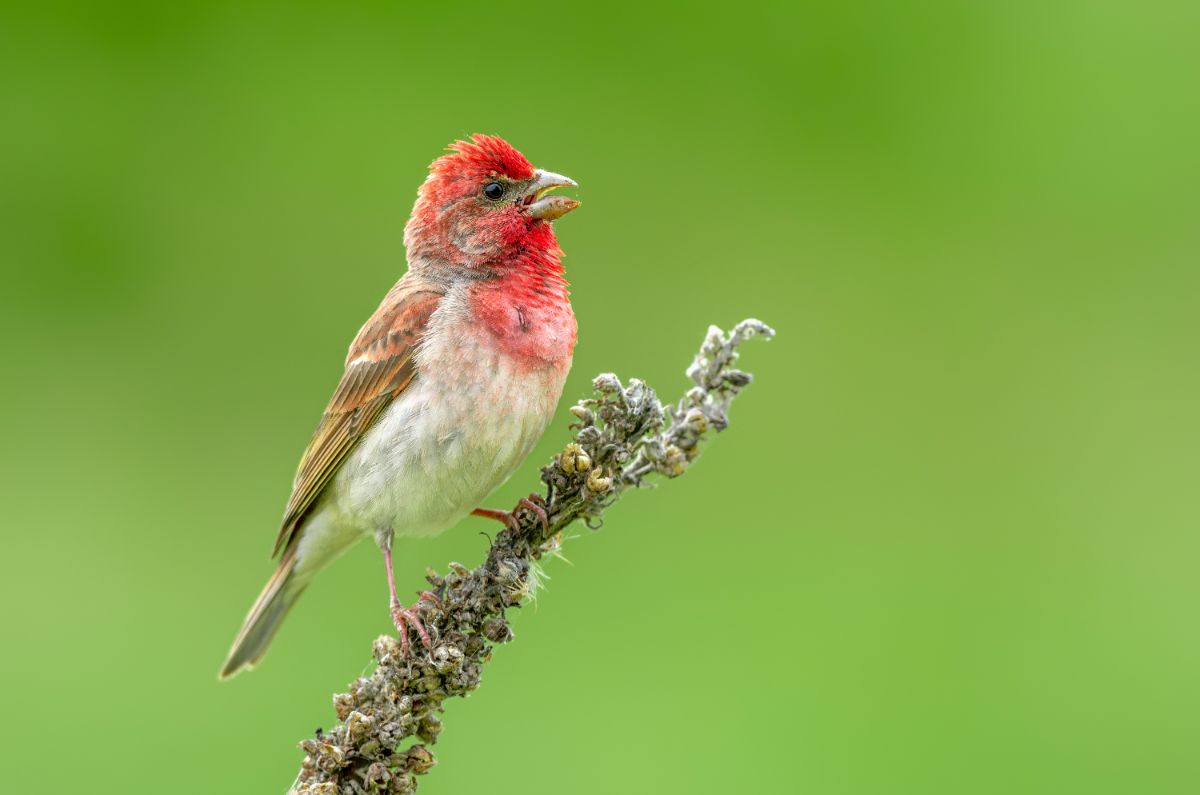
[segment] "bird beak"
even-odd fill
[[[579,206],[580,202],[572,198],[561,196],[542,196],[555,188],[578,186],[575,181],[563,175],[538,169],[535,173],[535,179],[528,189],[524,203],[526,209],[531,217],[546,221],[552,221],[561,217]]]

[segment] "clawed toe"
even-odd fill
[[[419,616],[418,607],[420,599],[412,608],[407,608],[394,601],[391,606],[391,614],[393,622],[400,636],[402,652],[406,658],[411,652],[409,638],[409,628],[415,629],[426,649],[432,652],[432,641]]]
[[[515,515],[516,510],[527,509],[536,517],[544,530],[548,529],[549,521],[545,498],[538,494],[534,493],[519,501],[514,511],[503,511],[490,509],[478,508],[472,511],[472,515],[488,518],[503,522],[507,527],[515,532],[519,530],[519,522]]]
[[[511,512],[490,509],[478,508],[472,511],[472,515],[495,520],[504,523],[510,530],[519,531],[519,523],[516,518]]]
[[[521,499],[518,504],[520,507],[524,507],[531,511],[538,519],[543,529],[548,530],[549,523],[547,511],[544,506],[544,500],[540,500],[535,502],[533,498],[539,495],[530,495],[530,497]]]
[[[429,590],[424,590],[417,593],[418,597],[418,603],[425,601],[433,603],[436,607],[442,607],[444,603],[441,597]]]

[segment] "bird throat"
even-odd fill
[[[550,366],[565,372],[569,366],[576,339],[576,323],[569,300],[568,286],[559,257],[561,253],[555,244],[552,250],[527,250],[492,277],[473,282],[468,289],[470,309],[487,330],[495,346],[503,353],[531,368]]]

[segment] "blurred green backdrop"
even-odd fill
[[[302,757],[293,743],[333,719],[328,696],[367,666],[369,640],[389,628],[379,554],[364,544],[315,582],[259,671],[218,686],[214,674],[244,613],[272,568],[266,560],[298,456],[338,375],[346,344],[403,267],[401,228],[426,165],[452,139],[478,130],[505,135],[538,164],[576,177],[585,208],[559,224],[582,334],[564,406],[583,394],[598,370],[645,378],[670,396],[706,327],[756,315],[778,327],[777,342],[749,346],[743,363],[760,377],[735,408],[732,427],[683,480],[621,502],[598,535],[581,529],[539,603],[516,618],[517,642],[499,650],[478,695],[452,705],[426,792],[1167,793],[1200,792],[1200,636],[1197,629],[1200,430],[1197,5],[1105,2],[585,5],[534,1],[516,4],[304,4],[247,2],[9,7],[0,23],[0,239],[4,442],[2,726],[5,792],[282,792]],[[415,590],[425,566],[481,559],[490,525],[469,519],[438,540],[403,544],[399,577]],[[565,437],[565,410],[532,460],[491,502],[510,506]]]

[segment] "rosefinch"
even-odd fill
[[[579,206],[572,198],[544,195],[550,189],[577,184],[565,176],[534,168],[522,154],[498,137],[475,135],[470,142],[459,141],[431,165],[405,229],[408,269],[352,341],[341,380],[302,457],[275,546],[281,563],[247,616],[219,676],[226,678],[258,662],[283,618],[315,574],[362,537],[371,535],[382,551],[389,585],[391,615],[407,652],[411,629],[428,648],[431,642],[414,608],[403,607],[396,595],[391,552],[394,537],[437,534],[471,513],[512,523],[512,513],[475,507],[513,473],[545,430],[561,394],[576,339],[576,327],[552,222]],[[523,499],[521,504],[546,518],[538,503]]]

